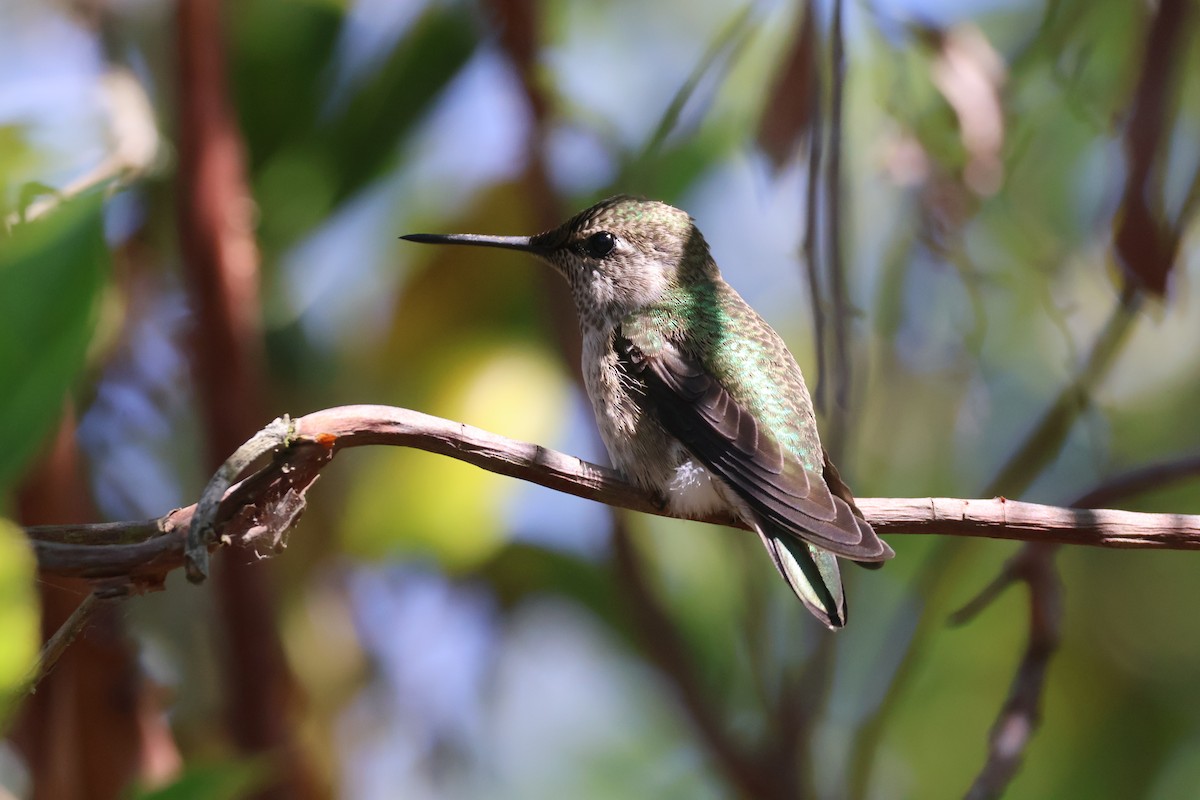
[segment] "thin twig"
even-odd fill
[[[1091,392],[1108,373],[1133,326],[1141,296],[1136,290],[1126,288],[1108,319],[1097,334],[1084,362],[990,482],[984,494],[1021,495],[1060,451],[1075,419],[1084,409]],[[915,676],[920,652],[942,623],[926,613],[918,622],[882,703],[862,726],[852,761],[852,799],[865,797],[871,765],[887,724],[903,690]],[[964,540],[945,541],[920,568],[912,585],[924,588],[927,607],[937,608],[948,597],[956,579],[969,565],[975,553]],[[1080,543],[1052,537],[1018,536],[1014,538],[1054,543]],[[1123,546],[1121,536],[1105,540],[1103,546]],[[1074,516],[1085,511],[1062,509]],[[1007,505],[1014,509],[1021,504],[1008,500]]]
[[[1176,87],[1182,84],[1183,45],[1190,40],[1188,18],[1194,4],[1184,0],[1161,0],[1156,7],[1146,33],[1137,83],[1133,93],[1123,139],[1127,173],[1119,213],[1114,223],[1114,250],[1126,284],[1160,297],[1166,296],[1170,273],[1177,262],[1185,220],[1165,221],[1164,187],[1167,162],[1164,156],[1172,127],[1173,97]]]
[[[817,372],[813,398],[817,411],[824,415],[828,413],[828,376],[825,307],[825,299],[822,292],[819,256],[819,211],[823,145],[820,122],[821,112],[821,83],[817,80],[811,101],[813,106],[806,181],[805,225],[802,243],[802,250],[810,295],[817,366]]]
[[[42,647],[35,666],[26,682],[26,691],[22,694],[33,694],[41,682],[54,668],[65,651],[83,630],[100,604],[100,590],[88,592],[68,618]]]
[[[1101,332],[1075,381],[1064,388],[1025,442],[999,472],[991,490],[1022,492],[1060,450],[1070,429],[1099,381],[1108,371],[1127,338],[1144,292],[1165,296],[1169,272],[1176,261],[1184,226],[1161,224],[1161,141],[1166,128],[1168,88],[1177,72],[1173,53],[1186,38],[1183,29],[1188,7],[1184,0],[1164,0],[1158,7],[1148,31],[1140,74],[1124,139],[1129,170],[1114,233],[1113,250],[1123,270],[1124,284],[1119,304]],[[1023,579],[1030,588],[1030,639],[1006,702],[993,727],[986,762],[966,795],[969,800],[990,800],[1001,796],[1017,773],[1025,748],[1040,719],[1040,701],[1049,661],[1058,645],[1061,622],[1061,586],[1054,564],[1054,549],[1027,544],[990,586],[966,610],[975,611],[990,603],[1011,580]],[[1080,498],[1090,506],[1104,498],[1104,494]]]
[[[843,187],[841,177],[841,156],[844,88],[846,67],[842,19],[843,13],[843,0],[834,0],[830,32],[831,46],[831,83],[829,139],[825,182],[827,267],[831,297],[832,319],[832,363],[830,372],[833,385],[833,402],[829,405],[826,445],[836,461],[841,456],[848,427],[848,417],[851,377],[849,358],[849,308],[841,243],[841,211]]]
[[[1177,481],[1200,476],[1200,455],[1193,455],[1144,466],[1106,480],[1086,493],[1070,504],[1073,508],[1090,508],[1111,505],[1121,500]]]

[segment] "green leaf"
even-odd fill
[[[345,109],[324,132],[322,145],[338,158],[336,174],[339,178],[336,194],[339,199],[345,199],[364,186],[387,166],[396,150],[396,144],[422,119],[443,90],[465,65],[474,51],[477,40],[473,26],[465,23],[460,8],[434,8],[422,16],[368,81],[357,87]]]
[[[267,253],[279,252],[316,227],[341,204],[391,167],[401,141],[427,116],[429,109],[474,53],[478,38],[473,26],[464,22],[461,10],[432,8],[420,16],[375,67],[343,85],[334,82],[339,28],[347,24],[339,9],[328,3],[256,0],[234,5],[232,58],[236,99],[250,155],[254,194],[261,210],[260,243]]]
[[[43,219],[16,226],[9,237],[0,238],[0,383],[4,388],[0,393],[0,493],[13,483],[59,417],[63,400],[79,378],[97,317],[98,298],[108,271],[108,252],[104,243],[100,199],[95,195],[68,203]]]

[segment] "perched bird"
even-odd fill
[[[557,228],[535,236],[509,236],[414,234],[401,237],[414,242],[498,247],[531,253],[551,265],[568,280],[580,320],[583,341],[582,370],[600,433],[614,466],[639,485],[658,494],[674,514],[699,515],[726,512],[757,531],[777,570],[810,611],[832,630],[846,624],[846,605],[836,555],[872,566],[895,555],[857,511],[853,498],[820,444],[812,402],[799,367],[778,334],[724,281],[701,233],[687,213],[663,203],[619,195],[586,209]]]

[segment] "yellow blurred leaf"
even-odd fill
[[[343,522],[343,541],[348,552],[378,557],[401,549],[431,555],[451,570],[468,569],[491,557],[504,540],[502,516],[506,502],[516,488],[515,482],[451,459],[415,451],[372,453],[351,492]],[[430,407],[420,409],[526,441],[543,442],[553,437],[561,425],[567,390],[565,379],[553,358],[535,348],[508,343],[498,347],[478,342],[444,354],[447,367],[436,379]]]
[[[9,520],[0,517],[0,725],[9,709],[9,700],[20,690],[34,665],[39,643],[39,612],[35,589],[35,562],[24,533]]]

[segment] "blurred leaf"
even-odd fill
[[[427,11],[395,45],[381,64],[357,79],[337,85],[338,47],[346,20],[327,4],[258,0],[242,9],[236,30],[235,69],[239,109],[251,155],[255,196],[262,209],[261,241],[267,252],[282,249],[332,215],[338,205],[386,171],[406,134],[427,115],[429,108],[474,52],[477,36],[459,11],[438,8]]]
[[[11,708],[9,702],[16,699],[16,692],[23,691],[25,680],[33,668],[38,650],[39,638],[39,607],[35,590],[35,561],[24,532],[9,520],[0,518],[0,642],[4,642],[0,649],[0,729],[2,731]]]
[[[281,2],[277,0],[249,0],[229,5],[227,9],[232,17],[230,57],[232,78],[230,84],[234,92],[244,137],[248,146],[252,171],[257,172],[280,150],[316,127],[325,87],[323,76],[329,73],[343,16],[336,4],[319,2]]]
[[[1161,298],[1166,295],[1168,278],[1177,258],[1183,227],[1189,221],[1183,220],[1173,225],[1165,218],[1161,176],[1169,149],[1163,145],[1172,125],[1175,88],[1182,82],[1181,71],[1187,61],[1179,51],[1183,43],[1190,40],[1186,25],[1190,3],[1186,0],[1161,0],[1148,32],[1138,83],[1130,104],[1131,114],[1125,134],[1125,145],[1128,172],[1121,214],[1114,235],[1114,248],[1127,283]]]
[[[399,547],[432,554],[447,568],[457,570],[473,567],[494,553],[505,533],[502,515],[504,503],[517,487],[514,481],[454,460],[413,451],[375,454],[374,464],[355,482],[343,523],[347,547],[360,553],[382,555]],[[560,425],[565,403],[565,379],[549,356],[535,349],[476,342],[456,352],[447,347],[441,352],[444,366],[428,411],[527,441],[539,442],[551,439]]]
[[[754,5],[747,5],[735,14],[718,33],[663,113],[654,131],[642,151],[634,160],[636,172],[656,163],[665,142],[678,125],[682,112],[694,95],[701,82],[711,71],[717,73],[717,83],[723,81],[729,74],[741,53],[749,44],[759,29],[754,24]]]
[[[776,171],[792,158],[800,141],[809,130],[816,105],[818,53],[814,31],[812,2],[805,2],[789,52],[779,71],[773,88],[767,100],[757,134],[758,145],[765,151]]]
[[[15,227],[8,238],[0,240],[0,375],[6,389],[0,393],[0,491],[11,484],[58,418],[64,398],[79,377],[96,320],[97,301],[108,269],[109,256],[103,235],[100,197],[90,196],[67,204],[46,218]]]
[[[162,788],[134,793],[131,800],[238,800],[254,796],[256,792],[267,784],[271,771],[263,760],[232,760],[215,763],[188,765],[180,779]]]
[[[339,180],[336,196],[343,200],[378,174],[388,163],[403,135],[423,118],[432,103],[473,54],[477,39],[472,25],[465,23],[461,10],[454,8],[434,8],[421,17],[384,63],[372,75],[370,80],[358,87],[345,109],[325,131],[322,145],[338,158],[337,173]]]

